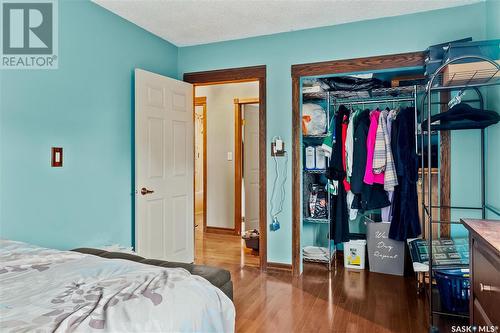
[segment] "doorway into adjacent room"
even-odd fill
[[[228,82],[214,84],[194,85],[194,127],[195,133],[194,146],[195,240],[195,262],[200,263],[215,264],[223,262],[258,267],[260,263],[261,178],[260,127],[261,114],[258,79],[241,82]],[[265,149],[261,157],[265,157]]]

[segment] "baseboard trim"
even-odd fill
[[[228,234],[235,235],[236,233],[235,229],[228,228],[218,227],[207,226],[205,229],[205,232],[209,233],[224,234]]]
[[[292,270],[292,266],[291,264],[287,264],[272,262],[267,262],[267,269],[270,270],[289,271],[291,272]]]

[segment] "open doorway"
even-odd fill
[[[259,235],[259,188],[260,184],[259,179],[259,98],[244,98],[246,99],[234,98],[235,122],[235,195],[236,199],[235,206],[235,224],[239,229],[235,230],[237,234],[246,233],[246,246],[256,252],[259,250],[259,245],[255,235]]]
[[[195,145],[194,149],[195,159],[194,177],[195,195],[195,261],[205,263],[213,263],[221,260],[238,263],[242,265],[259,267],[259,227],[260,216],[259,203],[260,199],[259,134],[259,81],[234,82],[195,86],[194,113]],[[250,226],[252,231],[250,240],[243,240],[242,237]]]

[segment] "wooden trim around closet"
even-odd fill
[[[411,53],[406,53],[369,57],[341,60],[328,61],[322,62],[303,64],[291,65],[292,77],[296,77],[322,75],[359,72],[364,71],[369,71],[394,68],[424,66],[425,52],[409,52]]]
[[[259,83],[259,183],[260,187],[259,198],[259,233],[260,231],[259,244],[260,267],[264,272],[267,268],[267,173],[266,159],[267,149],[267,139],[266,135],[267,131],[266,100],[266,65],[235,68],[189,73],[185,73],[183,77],[185,81],[194,84],[195,86],[215,84],[258,81]]]
[[[367,57],[354,59],[330,61],[305,64],[292,65],[291,69],[292,79],[292,140],[293,144],[292,159],[292,272],[295,277],[300,276],[300,260],[301,242],[300,238],[301,222],[301,203],[300,183],[301,175],[301,153],[300,138],[301,134],[300,99],[301,95],[300,88],[300,77],[307,76],[315,76],[369,71],[407,67],[424,66],[425,52],[412,52],[410,53],[405,53],[381,56]]]

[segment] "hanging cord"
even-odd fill
[[[285,151],[285,160],[283,172],[282,171],[283,177],[282,175],[283,180],[280,189],[280,197],[279,201],[278,210],[273,214],[274,208],[274,199],[276,192],[276,188],[278,181],[280,177],[278,161],[275,155],[273,155],[273,159],[275,164],[275,177],[273,183],[271,196],[270,201],[270,211],[271,219],[273,219],[283,211],[283,206],[284,204],[286,191],[285,188],[287,177],[287,173],[288,155]]]
[[[287,172],[288,156],[286,152],[285,153],[285,159],[283,173],[283,179],[281,187],[281,196],[278,211],[273,215],[276,216],[282,212],[285,199],[285,196],[286,192],[285,187],[287,179]]]
[[[275,192],[277,181],[279,177],[278,163],[277,162],[276,155],[275,157],[273,153],[273,159],[275,163],[275,177],[273,183],[270,201],[270,211],[271,219],[275,218],[274,217],[273,213],[274,206],[273,204],[274,200]]]

